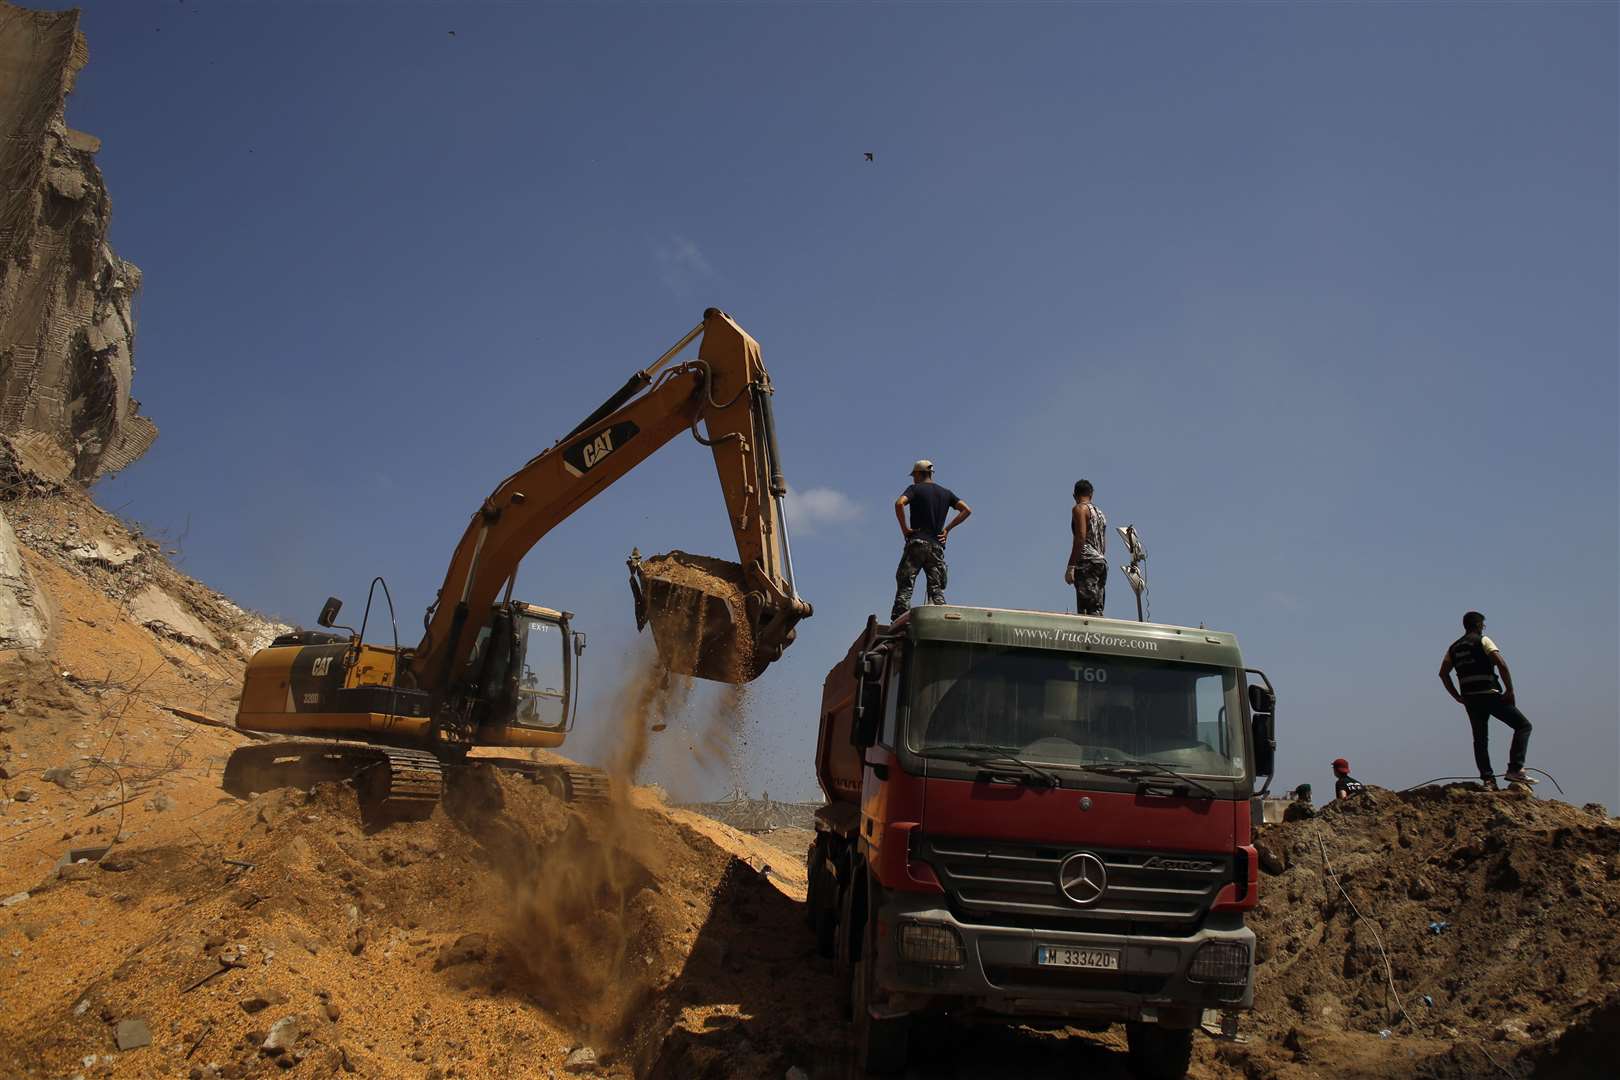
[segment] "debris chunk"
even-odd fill
[[[140,1018],[131,1018],[120,1021],[116,1029],[116,1045],[120,1051],[127,1051],[148,1046],[151,1042],[151,1033],[147,1022]]]
[[[283,1004],[288,1000],[284,993],[274,988],[264,987],[237,1002],[239,1006],[247,1014],[253,1014],[271,1006]]]
[[[304,1033],[303,1019],[297,1013],[277,1020],[272,1026],[260,1046],[261,1051],[269,1055],[282,1055],[292,1050]]]
[[[487,956],[488,944],[486,935],[479,933],[469,933],[457,938],[455,942],[442,947],[434,964],[434,970],[440,970],[447,967],[482,960]]]
[[[565,1070],[572,1073],[582,1073],[595,1071],[598,1061],[597,1054],[592,1048],[581,1046],[570,1053],[564,1063]]]

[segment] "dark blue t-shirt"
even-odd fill
[[[950,509],[959,501],[953,492],[933,481],[909,485],[903,494],[908,501],[911,528],[925,538],[933,540],[943,531]]]

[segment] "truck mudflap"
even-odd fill
[[[887,895],[878,910],[878,984],[889,996],[881,1011],[892,1016],[940,1007],[991,1017],[1162,1023],[1175,1028],[1199,1025],[1206,1010],[1235,1011],[1252,1008],[1254,935],[1238,914],[1211,913],[1204,928],[1186,937],[1109,934],[972,924],[961,921],[934,897],[897,893]]]

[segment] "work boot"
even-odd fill
[[[1496,780],[1492,777],[1483,777],[1480,782],[1482,789],[1489,792],[1495,792],[1501,790]]]
[[[1534,778],[1530,777],[1522,768],[1508,771],[1504,774],[1504,779],[1510,783],[1533,784],[1537,782]]]

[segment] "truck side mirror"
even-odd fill
[[[864,749],[876,743],[883,706],[883,688],[882,684],[883,658],[880,653],[869,652],[860,657],[860,674],[851,733],[851,742],[859,748]]]
[[[318,625],[329,628],[335,626],[335,620],[342,607],[342,601],[336,597],[328,597],[317,618]]]
[[[1256,775],[1273,776],[1275,767],[1275,695],[1268,687],[1260,685],[1249,685],[1248,692],[1251,715],[1252,739],[1254,750]]]
[[[587,641],[586,634],[582,632],[573,632],[573,641],[574,653],[576,657],[581,656],[585,650]]]

